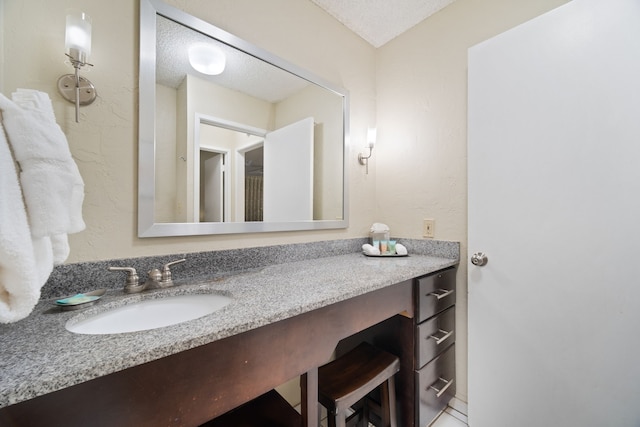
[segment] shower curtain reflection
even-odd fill
[[[263,176],[245,176],[245,221],[263,221]]]

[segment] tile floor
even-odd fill
[[[448,407],[445,411],[440,414],[437,419],[433,421],[430,425],[425,427],[468,427],[467,422],[466,424],[467,419],[466,415],[450,407]],[[323,418],[321,422],[321,427],[326,427],[327,423],[326,418]]]
[[[467,404],[459,399],[455,398],[449,403],[449,405],[432,423],[424,427],[468,427],[467,422]],[[326,413],[323,407],[322,414],[321,427],[327,427]]]
[[[431,423],[428,427],[467,427],[467,404],[459,399],[455,398],[449,403],[449,405],[440,415],[435,421]]]
[[[466,420],[466,416],[454,410],[451,410],[456,412],[455,415],[447,411],[443,412],[429,427],[467,427]]]

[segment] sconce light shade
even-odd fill
[[[68,74],[61,76],[58,80],[58,89],[63,98],[70,102],[75,104],[75,121],[79,122],[79,106],[91,104],[97,98],[97,93],[94,85],[86,78],[79,76],[79,69],[85,66],[93,66],[87,62],[91,49],[91,37],[92,27],[91,18],[85,13],[78,11],[73,11],[68,14],[66,18],[65,45],[66,53],[71,63],[75,70],[74,74]]]
[[[194,69],[199,72],[208,75],[219,75],[224,71],[226,64],[226,59],[222,50],[218,47],[210,44],[203,43],[199,43],[190,47],[188,51],[189,62]]]
[[[367,137],[367,143],[369,148],[373,148],[376,142],[377,136],[377,129],[375,128],[368,128]]]
[[[376,140],[377,136],[377,128],[368,128],[367,133],[367,143],[366,147],[369,149],[369,154],[366,156],[361,153],[358,154],[358,159],[360,164],[366,166],[366,172],[368,175],[368,161],[372,154],[372,151],[375,145]]]
[[[75,11],[66,16],[65,47],[67,52],[72,59],[83,63],[86,63],[91,52],[91,34],[92,28],[91,19],[86,13]]]

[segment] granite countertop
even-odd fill
[[[284,263],[206,279],[192,279],[168,289],[146,291],[141,294],[126,295],[120,290],[110,290],[97,304],[83,311],[60,311],[53,303],[55,299],[42,300],[28,318],[14,324],[0,325],[0,408],[48,393],[253,329],[442,269],[458,264],[458,258],[421,255],[381,258],[366,257],[359,253],[341,255]],[[65,328],[65,323],[76,316],[85,316],[119,304],[170,295],[219,292],[233,297],[233,302],[217,312],[188,322],[147,331],[105,335],[85,335],[68,332]]]

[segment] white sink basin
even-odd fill
[[[115,308],[78,321],[73,318],[68,321],[65,326],[67,330],[80,334],[113,334],[149,330],[176,324],[199,318],[221,309],[232,301],[232,297],[216,294],[191,294],[165,297],[157,299],[151,299]]]

